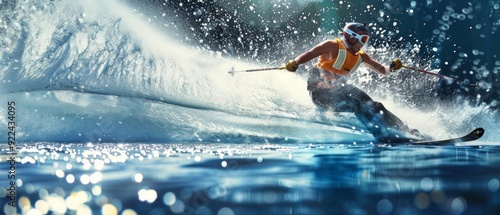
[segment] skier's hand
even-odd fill
[[[390,65],[390,69],[393,71],[398,70],[401,68],[402,68],[402,63],[400,59],[396,58],[394,58],[391,63]]]
[[[298,64],[293,60],[289,60],[289,61],[285,63],[285,64],[280,67],[281,68],[285,69],[291,72],[295,72],[298,68]]]

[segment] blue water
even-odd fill
[[[84,214],[117,214],[173,214],[404,214],[497,214],[500,209],[499,176],[500,152],[497,146],[421,147],[406,146],[388,147],[370,145],[334,144],[139,144],[70,144],[38,143],[22,147],[16,172],[22,186],[17,188],[19,205],[18,210],[27,214],[31,211],[72,214],[76,212]],[[2,162],[1,169],[8,169],[6,163]],[[5,212],[13,211],[8,207],[4,207]]]
[[[211,50],[193,43],[178,20],[152,8],[134,6],[118,1],[47,1],[3,3],[1,20],[0,113],[0,133],[5,135],[0,154],[1,183],[0,202],[2,214],[205,214],[222,215],[245,214],[500,214],[499,134],[498,111],[486,103],[458,100],[447,104],[432,97],[437,81],[435,77],[403,71],[386,78],[375,78],[365,67],[353,77],[353,83],[368,92],[411,126],[437,139],[453,137],[465,134],[475,127],[485,127],[485,136],[477,141],[442,147],[429,147],[379,144],[350,113],[333,113],[316,108],[306,92],[306,75],[280,71],[228,74],[227,70],[269,67],[289,56],[272,55],[267,63],[251,56],[243,57]],[[416,63],[414,49],[404,50],[384,46],[368,48],[376,59],[387,62],[397,55],[409,63]],[[16,147],[15,164],[10,162],[11,152],[8,143],[9,122],[15,122]],[[306,49],[294,50],[294,45],[281,44],[277,49],[290,50],[294,55]],[[420,64],[432,71],[431,62],[422,59]],[[15,183],[15,199],[10,201],[11,183]],[[11,179],[9,170],[15,171],[16,179]]]

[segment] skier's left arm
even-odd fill
[[[402,66],[401,61],[398,60],[400,59],[395,59],[391,62],[390,66],[385,66],[380,63],[372,58],[371,56],[365,53],[362,53],[361,56],[364,63],[369,67],[374,70],[378,73],[383,75],[387,75],[391,72],[393,72],[401,68]]]

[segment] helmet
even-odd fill
[[[370,33],[366,25],[361,23],[353,22],[350,23],[347,23],[343,29],[343,34],[346,40],[352,45],[356,43],[356,40],[353,39],[356,39],[360,42],[363,47],[368,41],[370,37]]]

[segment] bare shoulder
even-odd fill
[[[328,53],[333,50],[337,50],[339,46],[337,40],[333,40],[335,39],[331,40],[327,40],[322,42],[316,46],[316,49],[321,53]]]

